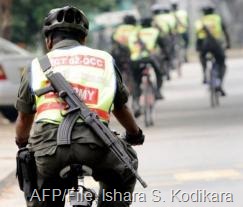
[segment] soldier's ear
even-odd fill
[[[46,40],[45,41],[47,50],[51,50],[53,46],[53,43],[52,38],[48,37],[44,39]]]

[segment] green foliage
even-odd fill
[[[11,40],[17,43],[24,43],[32,47],[37,45],[43,38],[42,33],[42,27],[43,19],[52,8],[61,7],[67,5],[72,5],[77,7],[83,10],[87,15],[101,12],[102,11],[108,11],[115,7],[115,0],[67,0],[60,0],[56,1],[46,0],[13,0],[12,11],[12,35]]]

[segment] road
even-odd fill
[[[147,144],[138,149],[140,157],[140,171],[149,184],[149,188],[145,191],[147,195],[151,195],[154,189],[158,189],[161,193],[161,196],[165,202],[151,202],[150,198],[146,203],[136,202],[134,207],[143,206],[163,207],[216,206],[230,206],[239,207],[243,202],[242,194],[243,192],[243,159],[242,157],[243,133],[241,129],[243,122],[243,110],[242,106],[243,100],[242,86],[243,86],[242,68],[243,60],[229,60],[227,77],[225,81],[225,86],[228,96],[221,99],[221,107],[214,109],[210,108],[208,90],[205,86],[201,84],[202,79],[199,64],[194,64],[186,65],[183,69],[183,77],[179,79],[175,76],[175,79],[165,85],[164,93],[166,98],[162,103],[158,103],[156,110],[156,127],[146,130],[147,138]],[[172,202],[173,195],[172,190],[181,190],[189,195],[197,190],[207,190],[207,192],[231,192],[234,198],[232,202],[218,202],[211,203],[206,199],[207,202],[190,202],[190,200],[186,202]],[[138,191],[144,191],[140,187]]]
[[[220,99],[221,104],[219,108],[211,109],[209,102],[209,96],[207,87],[201,84],[202,80],[200,66],[196,63],[186,64],[183,68],[183,77],[179,78],[174,73],[171,81],[165,83],[164,94],[166,100],[156,103],[155,126],[144,130],[146,137],[146,143],[140,147],[136,147],[140,162],[139,173],[145,179],[149,186],[144,190],[138,182],[135,190],[133,207],[215,207],[241,207],[243,203],[243,158],[242,154],[243,138],[243,133],[242,129],[243,121],[243,67],[243,59],[232,59],[227,63],[228,71],[225,86],[227,97]],[[12,187],[8,186],[0,193],[0,202],[2,206],[12,206],[18,203],[18,207],[24,206],[24,202],[20,192],[19,192],[15,183]],[[12,126],[7,124],[2,124],[0,127],[0,136],[12,136]],[[5,162],[11,163],[15,154],[6,156]],[[140,125],[143,127],[142,120],[138,120]],[[96,188],[96,183],[91,183]]]

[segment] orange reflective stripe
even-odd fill
[[[90,108],[91,111],[96,113],[100,118],[106,121],[109,121],[110,117],[110,114],[107,112],[103,110],[99,109]]]
[[[41,113],[47,110],[53,110],[57,109],[59,110],[63,110],[65,109],[67,105],[64,103],[59,103],[54,102],[50,103],[46,103],[42,104],[41,105],[37,107],[37,113],[36,111],[37,116]]]
[[[38,108],[37,106],[37,116],[41,113],[48,110],[53,110],[57,109],[62,110],[66,109],[67,105],[68,104],[62,103],[43,103],[45,104],[41,104]],[[105,111],[100,109],[90,108],[89,108],[91,111],[96,113],[101,119],[105,121],[109,121],[110,117],[110,114],[109,113]]]

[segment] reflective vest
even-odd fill
[[[210,14],[212,15],[207,15],[203,16],[200,20],[196,21],[195,28],[196,26],[197,38],[199,39],[203,39],[207,37],[207,34],[203,28],[204,24],[214,38],[219,39],[221,39],[223,34],[222,27],[221,17],[219,15],[215,14]]]
[[[153,22],[154,26],[158,27],[160,31],[160,35],[163,37],[168,35],[170,31],[170,28],[168,20],[165,16],[164,14],[157,14],[159,15],[155,15],[153,19]]]
[[[71,49],[57,49],[52,51],[47,54],[51,63],[53,72],[60,72],[64,77],[72,86],[77,95],[85,102],[88,107],[98,115],[101,121],[109,123],[110,113],[116,89],[116,77],[114,69],[112,57],[104,51],[96,50],[83,46],[79,46]],[[36,113],[35,122],[44,122],[58,124],[63,120],[63,114],[65,114],[67,108],[66,103],[53,92],[50,92],[39,97],[36,96]],[[32,60],[31,73],[31,86],[33,91],[46,87],[49,84],[41,68],[37,59]]]
[[[162,21],[166,22],[169,26],[170,31],[174,33],[175,32],[176,22],[174,15],[171,13],[167,13],[163,14],[160,14],[161,18],[160,16],[161,21]]]
[[[125,46],[128,46],[129,43],[128,42],[129,37],[135,33],[136,34],[138,30],[138,27],[134,25],[131,25],[126,24],[118,26],[116,30],[113,35],[113,39],[119,43]]]
[[[186,33],[187,32],[188,24],[188,16],[186,11],[182,10],[178,10],[178,11],[171,13],[174,15],[176,23],[176,32],[180,34]]]
[[[156,28],[150,27],[148,28],[142,28],[138,33],[138,34],[133,36],[129,38],[129,47],[131,54],[131,59],[134,60],[138,60],[142,58],[149,57],[151,53],[153,53],[156,51],[157,47],[157,40],[159,36],[159,30]],[[145,45],[143,47],[142,43],[143,44]]]

